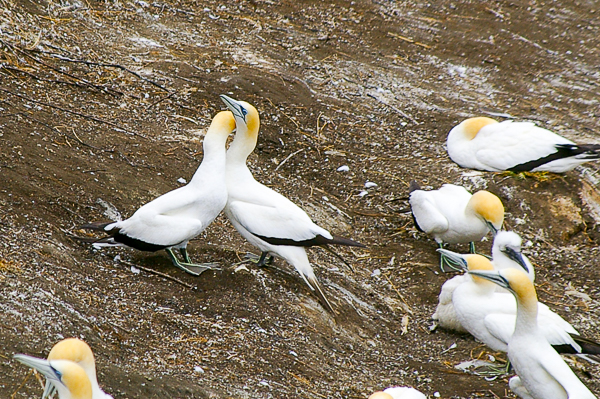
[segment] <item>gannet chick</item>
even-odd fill
[[[516,327],[508,343],[508,357],[516,372],[517,376],[510,379],[509,384],[511,390],[523,399],[596,399],[596,397],[577,377],[556,351],[552,347],[538,325],[538,304],[536,292],[533,284],[525,273],[519,270],[510,268],[496,272],[492,271],[469,271],[474,277],[488,280],[510,291],[516,297],[517,307]]]
[[[92,399],[114,399],[100,389],[97,379],[95,361],[93,353],[90,347],[82,340],[75,338],[69,338],[61,341],[54,345],[47,358],[48,361],[61,360],[68,360],[76,363],[83,368],[90,381],[92,388]],[[48,378],[42,399],[53,397],[54,386]]]
[[[495,235],[492,250],[492,263],[496,270],[502,270],[508,268],[515,268],[526,271],[531,281],[535,282],[535,271],[532,264],[526,256],[521,253],[521,249],[522,239],[518,234],[510,231],[500,231]]]
[[[440,189],[427,191],[421,190],[418,184],[412,180],[410,187],[409,201],[416,226],[420,230],[432,236],[441,248],[444,243],[454,244],[459,243],[470,243],[471,253],[475,252],[474,241],[480,241],[489,231],[496,232],[502,227],[504,216],[504,208],[500,199],[489,191],[481,190],[472,195],[463,187],[451,184],[444,184]],[[442,256],[440,265],[443,270],[444,257]]]
[[[434,313],[431,317],[434,323],[432,330],[438,327],[462,333],[469,333],[462,325],[456,314],[452,300],[453,293],[457,287],[467,281],[468,281],[468,275],[463,274],[461,275],[457,275],[448,280],[442,285],[438,299],[438,304]]]
[[[225,183],[225,171],[226,155],[225,144],[228,136],[235,128],[235,121],[230,111],[220,112],[214,117],[203,142],[204,156],[202,162],[188,184],[165,194],[142,206],[128,220],[104,223],[98,222],[81,226],[82,229],[99,230],[110,235],[99,239],[79,238],[84,241],[93,243],[94,247],[113,246],[124,246],[152,252],[164,249],[175,266],[193,275],[198,275],[207,270],[217,268],[208,264],[192,264],[186,249],[188,241],[201,233],[219,214],[227,202],[227,189]],[[179,261],[173,252],[174,248],[179,250],[184,260],[183,262]]]
[[[326,230],[315,224],[303,210],[285,197],[255,180],[246,164],[246,160],[256,146],[260,122],[257,110],[247,102],[234,100],[222,94],[221,98],[235,117],[237,133],[227,152],[226,182],[227,180],[228,198],[224,212],[238,232],[250,243],[259,248],[262,252],[259,264],[264,265],[265,256],[269,253],[274,254],[284,259],[298,271],[311,290],[315,290],[325,307],[333,313],[333,308],[325,296],[318,282],[307,256],[305,247],[334,244],[364,247],[364,245],[345,238],[333,236]]]
[[[370,395],[368,399],[426,399],[425,395],[419,391],[411,387],[391,387],[382,391],[376,392]]]
[[[68,360],[56,360],[50,361],[25,355],[18,354],[14,356],[15,359],[24,364],[35,369],[46,377],[49,382],[53,385],[58,393],[59,399],[93,399],[92,385],[88,377],[83,368],[76,363]]]
[[[447,138],[447,150],[450,157],[453,161],[462,167],[488,171],[510,171],[517,172],[530,171],[534,172],[543,171],[562,173],[570,170],[585,162],[600,159],[600,145],[596,144],[579,145],[557,134],[528,122],[522,122],[504,121],[500,123],[493,119],[485,117],[478,117],[465,120],[451,130]]]
[[[495,285],[471,272],[480,271],[495,271],[491,262],[483,256],[474,254],[463,255],[442,249],[438,249],[454,262],[469,271],[468,280],[456,287],[452,296],[452,304],[457,319],[462,327],[476,338],[494,350],[506,352],[508,348],[508,344],[513,333],[517,315],[517,304],[513,296],[509,293],[496,291]],[[580,336],[574,327],[545,305],[536,301],[538,305],[538,323],[540,331],[548,341],[563,353],[586,354],[600,354],[598,344],[592,345],[593,341]],[[584,342],[590,342],[590,346],[585,348]],[[511,268],[503,270],[522,270]]]

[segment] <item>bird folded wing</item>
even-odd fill
[[[568,399],[597,399],[578,378],[569,367],[553,349],[549,349],[549,352],[542,354],[537,359],[540,367],[542,368],[560,384],[567,393]]]
[[[306,213],[299,208],[297,211],[288,207],[282,207],[274,205],[269,206],[256,203],[252,203],[236,200],[230,200],[228,206],[229,210],[233,216],[243,227],[253,234],[264,237],[286,239],[297,241],[309,240],[321,235],[327,238],[332,238],[331,234],[326,230],[318,226],[312,222]]]
[[[413,214],[420,228],[425,232],[431,234],[442,233],[448,230],[449,224],[445,216],[439,211],[437,206],[428,198],[428,192],[422,191],[416,191],[411,194],[410,203]]]
[[[484,326],[488,329],[489,333],[497,339],[507,344],[512,336],[514,332],[516,319],[516,315],[495,313],[486,316],[484,320]]]
[[[488,125],[481,129],[476,139],[482,144],[482,148],[475,152],[477,160],[493,169],[500,170],[508,170],[515,166],[546,157],[550,154],[557,152],[556,144],[572,144],[572,142],[543,128],[538,127],[531,123],[525,122],[508,122]]]

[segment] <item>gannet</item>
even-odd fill
[[[303,210],[282,195],[256,181],[245,162],[256,146],[260,122],[257,110],[247,102],[234,100],[222,94],[222,100],[233,114],[236,122],[236,135],[227,152],[227,160],[226,175],[228,198],[224,211],[226,215],[236,229],[248,242],[259,248],[262,252],[259,264],[263,265],[267,254],[274,254],[284,259],[298,271],[310,289],[315,291],[325,306],[333,313],[333,308],[325,296],[318,282],[304,248],[312,246],[325,246],[333,244],[364,247],[364,245],[345,238],[333,236],[326,230],[315,224]]]
[[[46,377],[55,388],[58,393],[59,399],[93,399],[92,385],[84,369],[76,363],[68,360],[56,360],[50,361],[33,357],[27,355],[17,354],[13,358],[24,364],[35,369]]]
[[[100,230],[110,235],[99,239],[79,238],[84,241],[93,243],[94,247],[111,246],[125,246],[151,252],[165,249],[174,265],[190,274],[199,275],[205,270],[217,268],[208,264],[192,264],[186,249],[188,241],[201,233],[219,214],[227,202],[227,189],[225,183],[225,171],[226,155],[225,144],[228,136],[235,128],[235,121],[231,112],[223,110],[214,117],[203,142],[204,156],[202,162],[188,184],[165,194],[142,206],[128,220],[104,223],[98,222],[81,226],[82,229]],[[178,249],[185,261],[179,261],[173,252],[174,248]]]
[[[583,163],[600,158],[600,145],[594,144],[578,145],[567,139],[546,129],[537,126],[529,122],[497,121],[487,117],[478,117],[465,120],[453,128],[447,136],[447,150],[450,157],[453,161],[462,167],[488,171],[511,171],[515,172],[532,171],[545,171],[559,173],[568,171]]]
[[[477,277],[476,271],[494,272],[493,264],[486,258],[480,255],[474,254],[461,255],[444,249],[437,249],[442,252],[456,264],[468,269],[468,280],[456,287],[452,296],[452,304],[458,320],[463,328],[476,338],[494,350],[506,352],[508,348],[508,344],[513,333],[517,314],[517,303],[512,294],[504,292],[497,292],[494,284],[488,281]],[[539,330],[551,344],[561,349],[561,352],[579,354],[583,353],[598,354],[598,344],[582,349],[582,342],[593,342],[586,338],[580,337],[578,331],[560,316],[551,310],[545,305],[536,301],[538,305],[538,320]],[[515,270],[524,271],[514,268],[509,268],[504,270]]]
[[[76,363],[83,368],[92,386],[92,399],[114,399],[100,389],[97,379],[95,361],[93,353],[90,347],[82,340],[75,338],[69,338],[61,341],[54,345],[47,358],[48,361],[61,360],[68,360]],[[47,381],[42,399],[53,397],[54,386],[49,378]]]
[[[535,272],[533,267],[526,256],[521,253],[521,239],[519,235],[513,232],[505,231],[500,231],[495,235],[492,250],[492,258],[491,262],[495,270],[501,270],[507,268],[523,268],[534,282]],[[432,318],[434,322],[434,328],[438,326],[450,330],[461,332],[467,332],[462,326],[456,315],[452,301],[452,296],[456,287],[465,282],[470,280],[468,275],[463,274],[455,276],[447,281],[442,285],[438,300],[438,304]],[[504,291],[501,287],[496,286],[496,291]]]
[[[368,399],[427,399],[425,395],[419,391],[411,387],[391,387],[382,391],[376,392],[370,395]]]
[[[489,191],[481,190],[472,195],[463,187],[451,184],[444,184],[440,189],[427,191],[421,190],[418,184],[412,180],[410,187],[409,201],[416,227],[427,234],[432,235],[441,248],[444,243],[454,244],[459,243],[470,243],[471,253],[475,252],[474,241],[479,241],[490,231],[495,234],[502,226],[504,217],[504,208],[500,199]],[[440,265],[442,269],[445,260],[442,255]]]
[[[510,291],[516,297],[517,309],[516,325],[508,344],[508,356],[516,372],[517,376],[510,379],[509,384],[512,391],[522,398],[527,399],[596,399],[595,395],[581,382],[550,344],[539,326],[537,295],[533,284],[525,273],[516,269],[507,269],[496,272],[490,271],[470,271],[469,273],[474,277],[488,280]]]

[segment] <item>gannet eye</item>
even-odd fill
[[[63,374],[59,371],[53,367],[52,368],[52,369],[54,372],[59,381],[62,381],[62,378]]]
[[[248,112],[244,107],[240,107],[242,113],[244,117],[248,114]]]

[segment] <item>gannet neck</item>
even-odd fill
[[[532,329],[537,328],[538,301],[536,291],[527,274],[520,270],[516,269],[506,269],[499,272],[509,283],[508,289],[515,295],[517,302],[517,317],[514,335],[523,334],[530,334]]]
[[[474,139],[481,129],[485,126],[491,124],[497,123],[499,122],[491,118],[485,117],[477,117],[473,118],[470,118],[462,122],[454,128],[451,132],[454,131],[465,139],[470,140]]]
[[[94,355],[90,347],[82,340],[75,338],[67,338],[54,345],[47,358],[48,361],[57,360],[69,360],[79,364],[86,372],[93,384],[96,379],[96,371]]]
[[[253,152],[256,147],[260,125],[259,115],[255,107],[243,101],[238,101],[237,104],[243,107],[246,112],[246,114],[242,116],[235,115],[236,131],[236,135],[227,152],[227,162],[234,164],[245,164],[249,155]]]
[[[502,226],[504,217],[504,208],[500,198],[489,192],[484,190],[480,190],[473,195],[467,204],[465,211],[466,215],[473,215],[487,223],[491,224],[496,230],[500,230]]]
[[[228,136],[232,133],[236,126],[233,114],[229,111],[221,111],[214,117],[203,141],[203,149],[204,153],[202,162],[190,182],[201,181],[201,177],[208,171],[209,174],[214,170],[224,170],[225,164],[225,155],[226,151],[225,146]]]

